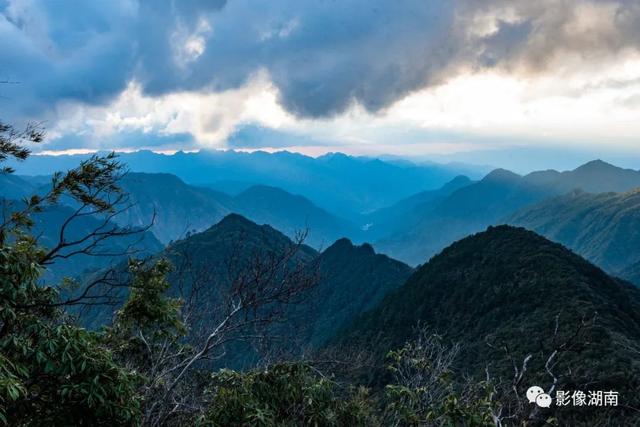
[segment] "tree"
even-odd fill
[[[5,216],[0,228],[0,422],[11,425],[69,424],[74,425],[133,425],[139,417],[139,402],[135,387],[135,374],[119,366],[101,342],[99,335],[77,327],[61,309],[65,302],[61,301],[57,286],[38,282],[44,266],[56,259],[82,252],[89,253],[106,239],[122,234],[116,230],[97,230],[89,236],[78,241],[66,241],[64,229],[60,233],[60,243],[49,249],[38,246],[37,238],[28,233],[33,223],[32,214],[40,211],[47,205],[58,203],[61,197],[67,197],[81,206],[102,213],[110,212],[115,208],[108,195],[119,190],[115,183],[121,167],[115,160],[114,154],[103,157],[95,156],[69,172],[54,176],[50,192],[43,196],[34,196],[24,201],[22,209]],[[30,151],[23,147],[23,143],[40,143],[44,134],[34,126],[20,132],[5,124],[0,124],[0,163],[12,157],[21,161],[28,157]],[[12,173],[12,169],[4,167],[2,173]]]
[[[229,351],[249,351],[252,340],[269,340],[270,327],[283,319],[288,304],[299,302],[317,282],[317,272],[313,265],[295,259],[302,245],[303,235],[297,241],[279,250],[249,254],[241,248],[231,251],[227,268],[228,282],[219,283],[219,276],[212,274],[206,266],[197,266],[192,263],[188,252],[177,257],[178,267],[172,267],[166,259],[130,262],[131,292],[123,306],[116,314],[114,325],[108,329],[109,342],[121,364],[140,373],[145,379],[140,385],[140,393],[143,397],[143,423],[147,425],[159,425],[191,418],[204,408],[204,390],[207,383],[207,371]],[[171,276],[176,278],[175,289],[180,290],[181,298],[168,297],[166,293],[170,286],[167,277],[171,269],[175,269]]]
[[[473,382],[456,376],[453,365],[460,349],[460,344],[446,345],[442,336],[430,332],[426,327],[418,327],[416,340],[406,343],[402,348],[390,352],[388,356],[389,362],[388,367],[393,379],[385,388],[385,401],[383,410],[385,425],[394,426],[435,426],[450,425],[473,426],[494,426],[491,414],[491,384],[484,382]]]

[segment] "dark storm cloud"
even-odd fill
[[[159,95],[181,90],[219,91],[240,86],[259,70],[265,70],[280,92],[281,102],[288,110],[300,116],[317,117],[338,114],[355,101],[374,112],[413,91],[445,80],[464,70],[498,66],[521,72],[539,72],[547,69],[558,54],[570,52],[598,57],[630,48],[637,49],[640,42],[640,5],[634,0],[488,0],[399,0],[308,0],[213,0],[150,1],[120,0],[88,1],[0,0],[0,79],[9,78],[22,84],[0,87],[0,92],[20,114],[38,116],[62,99],[101,104],[121,92],[132,79],[139,82],[146,94]],[[610,17],[597,13],[584,24],[580,15],[588,5],[613,8]],[[482,31],[483,20],[494,25]]]

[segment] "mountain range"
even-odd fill
[[[117,265],[130,256],[134,256],[142,258],[155,254],[162,250],[163,246],[151,232],[141,230],[136,232],[104,240],[99,237],[84,238],[96,231],[102,232],[109,230],[125,231],[125,228],[113,222],[92,216],[78,216],[68,223],[64,237],[65,243],[76,242],[83,242],[62,250],[54,264],[48,265],[42,276],[45,281],[56,283],[65,277],[72,278],[78,278],[87,274]],[[62,205],[47,206],[41,211],[33,214],[32,218],[34,222],[31,231],[36,236],[40,245],[47,249],[54,249],[61,241],[60,231],[64,223],[73,216],[75,210],[68,206]],[[0,199],[3,209],[8,212],[18,210],[24,204],[20,201]],[[68,258],[69,253],[91,246],[91,255],[84,253],[78,253]],[[130,231],[134,231],[137,227],[132,227]]]
[[[468,235],[482,230],[488,226],[508,222],[508,218],[516,211],[546,199],[564,194],[576,189],[591,192],[625,192],[640,187],[640,171],[622,169],[601,161],[592,161],[574,170],[565,172],[549,171],[534,172],[524,176],[500,169],[494,170],[478,182],[463,186],[445,197],[427,206],[419,206],[420,213],[397,218],[397,223],[402,224],[399,229],[375,242],[374,246],[381,251],[413,265],[423,262],[453,242]]]
[[[317,248],[327,247],[337,239],[346,236],[357,239],[361,232],[355,224],[321,209],[303,196],[291,194],[278,188],[255,184],[234,197],[206,187],[188,185],[174,175],[163,173],[140,173],[130,172],[123,176],[119,184],[127,195],[126,203],[127,209],[115,216],[114,221],[122,226],[145,227],[152,226],[150,230],[164,245],[210,227],[232,212],[241,214],[261,224],[269,224],[293,238],[300,233],[306,233],[305,242]],[[17,200],[47,191],[48,178],[42,177],[35,179],[28,176],[0,175],[0,189],[4,198]]]
[[[230,150],[226,151],[203,151],[195,153],[178,152],[172,155],[157,154],[150,151],[140,151],[132,153],[120,153],[120,159],[132,172],[169,173],[177,176],[189,184],[208,187],[235,195],[254,185],[263,185],[280,188],[290,193],[304,195],[316,205],[341,217],[353,220],[365,213],[384,207],[421,191],[438,188],[462,172],[479,174],[474,168],[433,164],[415,164],[410,162],[388,161],[372,158],[350,156],[340,153],[333,153],[315,158],[285,151],[271,154],[259,151],[250,153]],[[29,175],[45,175],[74,167],[90,155],[68,155],[54,156],[41,155],[33,156],[27,163],[13,162],[8,164],[15,168],[18,174]]]
[[[640,262],[640,189],[624,193],[605,193],[593,194],[578,190],[562,196],[556,197],[522,209],[507,218],[506,222],[528,228],[550,239],[561,243],[613,274],[618,274],[630,280],[636,279],[632,270],[625,271]]]
[[[596,160],[571,171],[539,171],[522,176],[498,168],[478,181],[459,175],[437,189],[420,191],[382,208],[365,211],[375,204],[362,203],[356,211],[364,212],[348,219],[317,205],[307,196],[316,190],[305,185],[298,194],[264,184],[238,187],[239,193],[230,194],[203,185],[190,185],[173,174],[129,172],[120,183],[130,198],[131,208],[116,218],[120,225],[146,226],[154,221],[152,232],[165,245],[191,234],[205,230],[233,211],[261,224],[268,224],[292,238],[306,230],[306,243],[317,249],[325,248],[343,236],[357,243],[370,242],[376,250],[412,265],[423,263],[452,242],[496,224],[509,223],[525,226],[566,245],[612,273],[637,281],[633,266],[637,256],[634,228],[637,205],[629,205],[635,199],[632,192],[618,203],[615,195],[594,195],[601,191],[623,193],[640,187],[640,172],[621,168]],[[359,174],[383,169],[398,176],[390,178],[391,182],[400,182],[412,174],[428,172],[410,163],[376,161],[335,154],[315,159],[284,153],[278,155],[231,153],[199,153],[198,157],[181,153],[171,156],[142,152],[124,158],[139,162],[149,158],[150,164],[145,168],[176,167],[181,159],[203,168],[211,163],[223,168],[222,159],[238,162],[255,172],[261,160],[269,165],[265,170],[283,172],[293,162],[310,163],[317,174],[328,173],[330,168],[342,170],[333,180],[344,179],[347,170],[354,169]],[[18,199],[43,190],[47,177],[3,175],[0,179],[0,188],[5,198]],[[61,165],[79,160],[73,156],[61,156]],[[36,156],[46,173],[47,156]],[[345,180],[343,190],[358,184]],[[585,209],[597,209],[598,215],[585,213]],[[193,171],[182,171],[188,176],[194,179]],[[578,198],[576,188],[585,193]],[[618,257],[616,251],[626,256]]]

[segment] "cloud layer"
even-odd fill
[[[160,120],[171,133],[191,133],[214,141],[232,133],[239,120],[254,120],[258,114],[247,110],[245,103],[267,90],[281,110],[264,119],[268,121],[279,115],[299,120],[334,118],[356,107],[371,113],[383,112],[398,101],[427,88],[445,84],[461,76],[493,71],[523,79],[595,68],[638,53],[640,49],[640,4],[635,0],[407,0],[399,1],[377,0],[122,0],[96,1],[0,0],[0,76],[21,84],[0,86],[0,94],[16,116],[59,121],[61,111],[74,130],[68,111],[76,106],[88,106],[94,114],[102,108],[136,109],[145,103],[147,128]],[[199,118],[193,106],[214,111],[213,117]],[[117,126],[145,130],[145,124],[120,122]],[[111,126],[119,121],[105,112],[101,120]],[[192,112],[192,118],[178,117],[180,108]],[[637,103],[637,98],[629,98],[626,105]],[[167,100],[174,101],[173,108],[166,107]],[[117,103],[130,98],[128,105]],[[86,113],[81,120],[86,125]]]

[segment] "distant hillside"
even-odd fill
[[[575,189],[595,192],[604,191],[623,192],[640,186],[640,172],[619,168],[601,161],[593,161],[574,170],[565,172],[549,171],[536,172],[523,176],[501,169],[495,170],[478,182],[460,188],[438,202],[436,206],[421,215],[417,221],[411,221],[416,215],[397,218],[397,222],[403,225],[401,229],[382,238],[376,243],[376,247],[396,258],[412,264],[421,263],[454,241],[493,225],[503,223],[504,219],[518,210],[548,198],[564,194]]]
[[[129,195],[131,207],[117,217],[118,223],[137,226],[149,225],[155,216],[154,225],[151,230],[164,244],[183,238],[189,233],[200,232],[219,222],[222,218],[230,213],[239,213],[257,223],[270,225],[292,238],[297,234],[306,230],[308,234],[306,243],[317,248],[324,247],[343,236],[356,237],[359,233],[355,225],[346,220],[337,217],[316,206],[304,197],[291,194],[277,188],[265,186],[253,186],[234,197],[207,188],[188,185],[172,174],[128,173],[121,182],[124,191]]]
[[[552,240],[562,243],[592,262],[617,275],[633,264],[640,262],[640,189],[634,191],[620,194],[612,193],[593,194],[580,191],[575,191],[563,196],[553,198],[523,209],[508,217],[506,222],[533,230]]]
[[[504,216],[524,206],[537,202],[555,193],[556,188],[528,183],[523,177],[505,170],[499,169],[492,172],[478,182],[458,189],[442,199],[434,206],[423,214],[414,222],[404,221],[403,217],[397,218],[397,222],[402,225],[401,231],[382,239],[376,243],[376,247],[396,258],[414,265],[423,262],[451,243],[496,223]]]
[[[127,203],[130,207],[115,217],[117,223],[124,226],[145,227],[153,223],[151,230],[158,239],[164,244],[183,238],[188,234],[205,230],[218,222],[225,216],[232,212],[241,214],[260,224],[268,224],[282,231],[290,237],[294,237],[297,233],[307,230],[307,243],[317,248],[326,247],[340,237],[358,238],[360,232],[355,225],[318,207],[302,196],[294,195],[277,188],[265,186],[253,186],[235,197],[204,187],[190,186],[174,175],[163,173],[138,173],[130,172],[123,177],[119,184],[128,196]],[[45,191],[49,179],[5,175],[0,177],[0,197],[18,199]]]
[[[220,221],[223,217],[231,212],[233,204],[230,196],[212,190],[190,186],[175,176],[170,174],[128,173],[119,184],[128,195],[132,206],[116,218],[119,223],[137,226],[147,226],[154,220],[155,213],[155,222],[152,230],[159,240],[166,244],[170,241],[182,238],[189,232],[201,231]]]
[[[97,254],[105,254],[101,256],[92,256],[81,254],[76,255],[67,259],[63,258],[56,260],[54,264],[48,266],[43,278],[48,281],[58,281],[64,277],[77,278],[90,272],[117,265],[128,258],[128,254],[143,258],[161,251],[163,246],[151,232],[145,232],[123,237],[114,237],[99,243],[92,251]],[[41,212],[33,215],[34,222],[33,234],[39,237],[40,245],[50,249],[58,243],[60,238],[60,230],[63,224],[74,212],[72,208],[60,205],[47,208]],[[66,241],[78,241],[97,229],[101,231],[107,230],[118,225],[111,223],[104,224],[103,220],[90,216],[83,216],[72,221],[67,228]],[[81,248],[95,241],[89,238]],[[62,254],[68,253],[72,250],[68,250]]]
[[[233,198],[233,210],[260,224],[268,224],[293,238],[299,232],[308,231],[306,243],[316,248],[326,247],[339,238],[347,236],[352,238],[358,236],[359,231],[355,225],[328,212],[316,206],[307,199],[298,195],[293,195],[283,190],[267,186],[253,186]]]
[[[361,221],[366,232],[366,238],[369,240],[377,239],[385,235],[389,235],[402,230],[408,224],[414,224],[419,222],[426,214],[432,210],[446,197],[457,190],[474,183],[467,176],[458,176],[437,190],[424,191],[411,196],[396,203],[391,206],[379,209],[363,217]]]
[[[17,176],[13,174],[0,173],[0,198],[11,200],[20,200],[33,194],[35,186],[27,180],[22,177]]]
[[[507,226],[498,226],[456,242],[415,272],[403,287],[387,296],[379,306],[358,319],[337,340],[339,344],[367,348],[381,356],[413,337],[416,325],[420,323],[443,335],[448,340],[460,343],[463,347],[457,368],[483,377],[487,366],[495,373],[501,373],[507,381],[513,374],[512,356],[519,364],[527,353],[532,355],[529,365],[530,376],[526,384],[549,384],[550,379],[543,366],[555,344],[573,339],[577,330],[584,334],[580,344],[573,343],[570,351],[564,352],[553,368],[559,378],[558,389],[579,389],[618,390],[626,390],[627,405],[637,406],[639,399],[629,391],[639,386],[640,368],[632,349],[640,343],[640,289],[610,277],[604,272],[563,247],[524,229]],[[595,316],[594,327],[582,325]]]
[[[438,188],[459,174],[457,168],[440,165],[417,165],[410,163],[387,162],[377,159],[354,157],[336,153],[315,158],[288,152],[268,153],[264,152],[204,151],[197,153],[187,153],[179,152],[174,155],[157,154],[149,151],[142,151],[133,153],[121,153],[120,158],[133,172],[170,173],[179,177],[188,184],[209,185],[214,189],[236,193],[242,191],[252,185],[264,185],[280,188],[290,193],[304,196],[323,209],[349,219],[355,219],[362,213],[387,206],[421,191]],[[58,170],[72,168],[87,155],[72,156],[33,156],[28,163],[13,165],[19,173],[27,175],[50,174]]]
[[[600,160],[594,160],[583,165],[571,171],[560,172],[552,171],[546,171],[534,172],[524,177],[529,183],[550,186],[557,188],[559,192],[565,192],[577,189],[592,193],[613,192],[626,192],[634,189],[640,187],[640,171],[629,169],[623,169]]]

